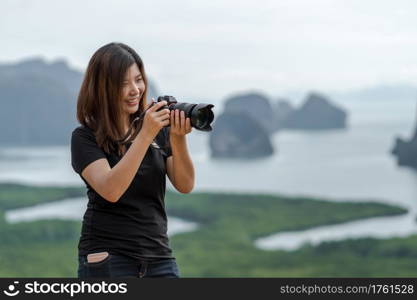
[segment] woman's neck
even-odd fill
[[[123,125],[124,123],[123,127],[124,125],[123,130],[124,134],[127,134],[128,131],[130,126],[129,117],[125,117],[124,120]]]

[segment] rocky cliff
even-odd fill
[[[254,119],[248,114],[241,112],[225,112],[217,118],[212,132],[211,132],[209,141],[212,157],[219,158],[248,159],[263,157],[271,155],[274,151],[267,131]]]
[[[68,144],[70,139],[70,133],[77,124],[76,117],[76,104],[79,90],[84,74],[69,67],[65,61],[61,60],[49,63],[38,57],[13,64],[0,65],[0,129],[0,145],[55,145]],[[156,96],[155,88],[150,85],[150,96]]]
[[[290,129],[315,130],[331,129],[346,128],[346,123],[347,113],[342,109],[333,104],[325,97],[317,93],[310,93],[308,96],[303,105],[299,108],[292,112],[284,122],[283,127]]]

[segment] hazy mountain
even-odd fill
[[[326,97],[317,93],[310,93],[306,98],[306,99],[302,106],[289,113],[283,124],[283,128],[292,129],[313,130],[337,129],[346,127],[347,112],[333,103]]]
[[[83,73],[70,68],[66,62],[62,60],[48,63],[38,57],[14,64],[0,65],[0,101],[1,105],[0,116],[0,144],[5,145],[51,145],[68,144],[70,140],[70,133],[77,124],[76,117],[76,103],[79,90],[83,77]],[[155,89],[151,84],[150,91],[151,97],[156,95]]]
[[[404,166],[412,168],[417,172],[417,125],[414,131],[414,133],[410,139],[404,139],[398,136],[395,139],[394,146],[391,152],[397,159],[397,164],[400,166]]]
[[[235,112],[225,111],[217,119],[212,131],[210,134],[209,144],[211,149],[211,156],[215,158],[244,159],[251,159],[273,155],[274,150],[267,131],[259,122],[250,115],[243,111]]]
[[[275,129],[275,119],[274,112],[271,105],[270,101],[265,95],[258,93],[252,92],[250,93],[244,93],[232,96],[226,99],[224,109],[225,112],[239,113],[243,113],[248,115],[258,122],[268,133],[272,133]]]
[[[41,59],[36,58],[11,65],[0,65],[0,100],[2,109],[0,111],[0,125],[2,129],[0,136],[0,143],[16,145],[39,144],[67,144],[69,140],[69,135],[72,129],[76,124],[75,116],[76,106],[76,99],[83,74],[70,68],[63,60],[48,64]]]

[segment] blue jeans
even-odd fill
[[[109,256],[102,261],[95,263],[88,263],[87,260],[86,255],[79,255],[78,278],[113,278],[122,277],[147,278],[156,277],[175,278],[179,278],[179,271],[175,259],[165,259],[149,262],[140,262],[126,256],[121,255],[109,254]]]

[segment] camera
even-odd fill
[[[176,100],[173,96],[159,96],[156,102],[153,103],[152,106],[156,103],[163,101],[167,101],[167,105],[163,106],[157,110],[168,109],[172,111],[177,109],[184,112],[186,118],[190,118],[191,126],[198,130],[203,131],[212,131],[211,123],[212,123],[214,119],[214,115],[211,109],[215,106],[211,104],[200,103],[202,104],[185,103],[181,103]],[[134,119],[128,131],[125,136],[121,139],[116,142],[122,144],[126,144],[132,141],[137,134],[141,127],[142,126],[137,126],[135,130],[136,132],[135,134],[131,134],[133,128],[133,123],[137,121],[142,123],[145,112],[144,110],[141,114]]]
[[[179,102],[172,96],[160,96],[157,98],[157,102],[166,101],[167,105],[159,109],[168,109],[171,111],[177,109],[184,112],[186,118],[190,118],[191,126],[198,130],[203,131],[210,131],[213,129],[210,125],[214,119],[214,115],[212,109],[215,105],[202,103],[200,104],[185,103]]]

